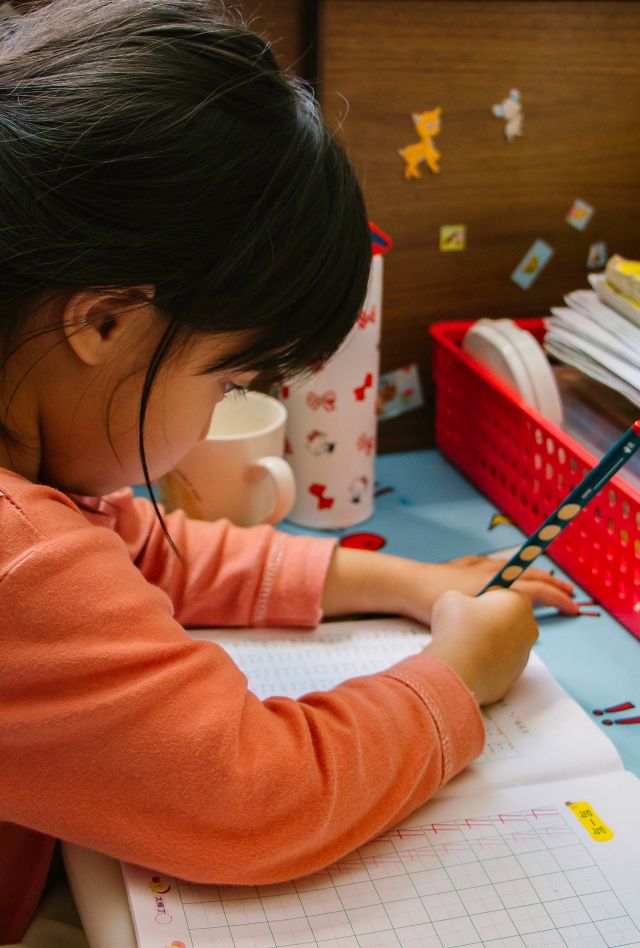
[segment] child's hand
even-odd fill
[[[326,580],[323,604],[325,615],[334,616],[355,613],[387,613],[404,615],[429,625],[434,604],[440,595],[448,590],[454,590],[474,596],[484,588],[506,562],[479,556],[467,556],[439,564],[422,563],[384,554],[338,547],[334,554]],[[565,615],[577,615],[580,609],[571,598],[572,585],[552,576],[546,571],[531,566],[513,588],[527,597],[532,604],[554,607]]]
[[[474,694],[479,704],[488,704],[500,700],[524,669],[531,649],[537,638],[538,632],[529,602],[521,595],[509,590],[496,590],[474,599],[456,592],[447,592],[438,599],[432,611],[431,628],[433,639],[423,652],[440,659],[455,671]]]
[[[458,558],[439,564],[425,564],[428,571],[428,579],[432,604],[446,590],[455,590],[472,595],[479,593],[509,561],[481,556],[472,555]],[[527,597],[533,605],[554,607],[563,614],[572,615],[579,613],[579,608],[571,598],[573,588],[572,584],[552,576],[548,571],[532,566],[527,569],[521,579],[516,581],[511,588]]]

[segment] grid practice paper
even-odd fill
[[[132,866],[123,867],[140,948],[250,948],[452,948],[488,946],[495,948],[619,948],[640,948],[640,782],[629,773],[618,773],[429,803],[397,828],[312,876],[280,884],[248,887],[190,885]],[[565,802],[586,799],[612,834],[606,842],[598,842]]]

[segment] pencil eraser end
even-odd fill
[[[638,435],[640,435],[640,418],[633,423],[631,427],[634,433]]]

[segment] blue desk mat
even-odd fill
[[[279,527],[290,534],[332,535],[340,538],[359,533],[370,533],[385,540],[383,552],[424,561],[441,561],[471,553],[486,553],[518,545],[525,539],[524,534],[512,524],[498,523],[489,529],[498,510],[436,450],[379,456],[376,467],[376,498],[374,515],[360,524],[343,530],[321,531],[299,527],[285,520]],[[538,612],[540,637],[535,649],[559,682],[589,714],[626,702],[634,703],[635,709],[594,717],[618,748],[626,768],[640,776],[640,723],[603,725],[604,720],[613,721],[640,716],[640,642],[600,607],[593,607],[602,614],[598,617],[569,618],[544,610]],[[545,568],[554,568],[558,576],[571,579],[547,557],[541,557],[535,564]],[[589,595],[576,585],[577,599],[591,599]],[[562,729],[562,719],[556,725]]]

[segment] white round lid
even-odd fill
[[[493,320],[479,320],[465,334],[462,344],[462,349],[502,381],[508,387],[514,391],[524,400],[537,409],[538,405],[531,379],[520,355],[511,341],[493,326]]]
[[[539,411],[555,425],[561,426],[563,418],[563,411],[561,398],[557,382],[547,356],[535,337],[525,329],[518,327],[511,319],[499,319],[492,322],[492,326],[504,336],[515,348],[522,360],[531,382]]]

